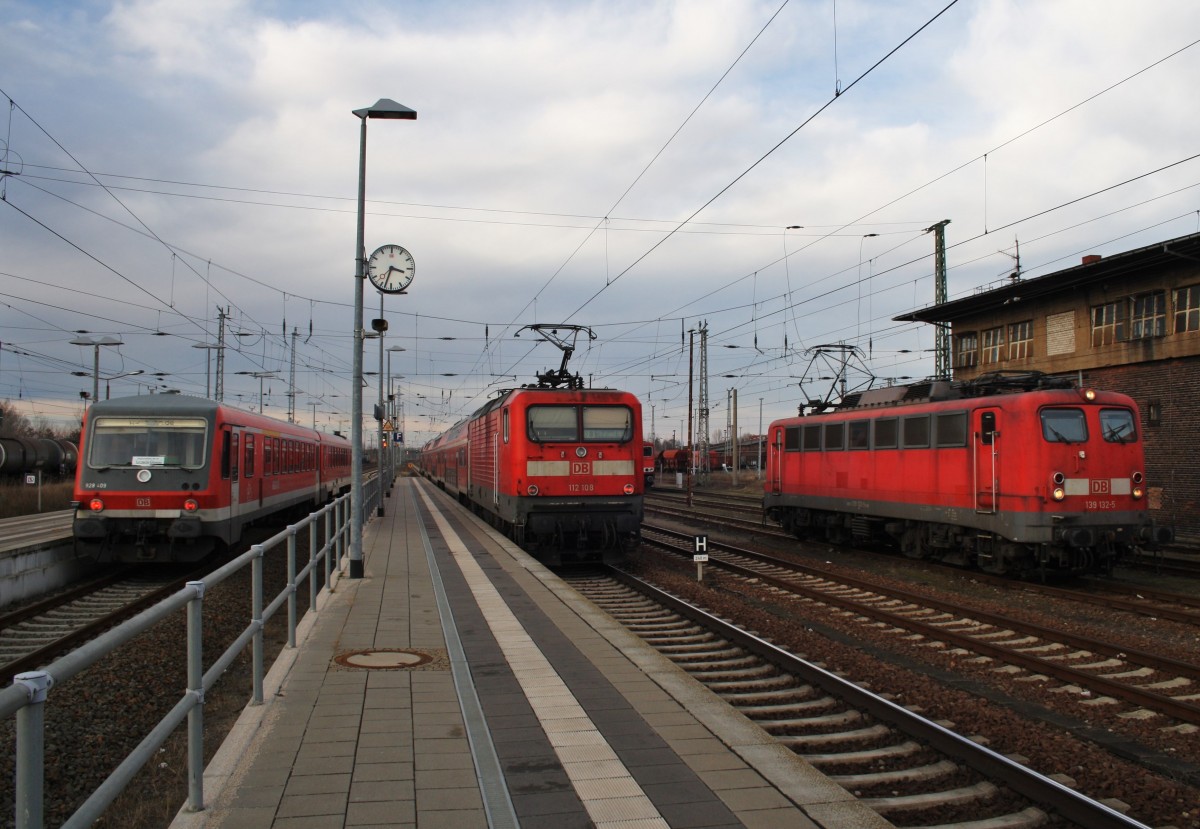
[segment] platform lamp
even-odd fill
[[[381,98],[371,107],[356,110],[352,113],[360,119],[359,162],[357,216],[357,235],[355,253],[353,386],[351,420],[351,506],[349,568],[348,574],[351,579],[362,578],[364,574],[362,551],[362,531],[364,519],[362,476],[362,383],[363,361],[363,311],[365,268],[365,188],[367,120],[372,118],[383,119],[416,120],[417,112],[390,99]]]
[[[99,351],[101,346],[118,346],[123,345],[123,341],[118,337],[104,336],[94,339],[83,335],[70,341],[71,344],[82,346],[92,346],[94,350],[94,363],[92,375],[93,379],[93,389],[91,398],[93,403],[98,400],[99,386]]]

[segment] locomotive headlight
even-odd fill
[[[93,498],[88,502],[88,508],[91,512],[95,512],[97,513],[103,511],[104,507],[103,501],[99,497]]]
[[[537,485],[532,484],[528,486],[527,491],[530,496],[535,496],[539,493],[539,489]]]
[[[1140,484],[1144,481],[1143,475],[1140,471],[1136,471],[1131,474],[1131,479],[1134,484]]]
[[[1060,472],[1055,472],[1052,476],[1052,482],[1057,486],[1063,485],[1065,481],[1065,477],[1064,473]]]
[[[1093,402],[1096,398],[1096,390],[1088,388],[1082,391],[1082,397],[1089,402]]]
[[[1055,501],[1060,501],[1064,500],[1066,494],[1064,488],[1060,486],[1056,486],[1052,492],[1052,496]]]
[[[184,501],[183,508],[185,512],[194,512],[198,510],[199,506],[198,502],[194,499],[189,498]]]
[[[1135,486],[1132,490],[1132,496],[1135,500],[1139,500],[1143,498],[1144,492],[1141,486]]]
[[[630,483],[626,483],[623,488],[624,494],[628,495],[632,495],[634,493],[635,489],[634,485]]]

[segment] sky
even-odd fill
[[[417,273],[406,294],[385,298],[384,378],[402,401],[407,444],[417,445],[507,389],[561,364],[562,351],[527,325],[583,325],[568,367],[592,386],[627,389],[642,398],[646,434],[682,438],[687,428],[689,366],[699,372],[704,328],[711,430],[728,428],[736,389],[738,434],[752,433],[811,398],[826,398],[843,363],[849,388],[915,381],[934,373],[934,329],[892,319],[934,303],[934,235],[928,229],[944,220],[949,298],[1064,268],[1088,254],[1109,255],[1200,231],[1200,110],[1191,104],[1200,72],[1200,5],[1190,0],[771,0],[392,2],[0,0],[0,287],[0,397],[45,423],[77,423],[99,353],[99,394],[214,393],[217,340],[219,308],[226,310],[224,400],[286,419],[294,356],[294,419],[321,428],[350,430],[360,110],[388,97],[418,112],[417,120],[367,121],[365,251],[396,243],[413,253]],[[380,343],[366,341],[366,413],[380,392]],[[380,293],[366,286],[365,325],[380,314]],[[122,343],[101,348],[70,341],[105,337]]]

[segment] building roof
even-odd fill
[[[1144,247],[1106,257],[1084,257],[1085,263],[1029,280],[1013,280],[997,289],[984,291],[938,305],[932,305],[894,318],[895,322],[948,322],[994,308],[999,304],[1032,300],[1135,273],[1157,270],[1168,264],[1177,263],[1182,259],[1200,265],[1200,233],[1168,240]]]

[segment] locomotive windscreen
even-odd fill
[[[631,408],[624,405],[585,406],[563,405],[535,405],[528,408],[528,433],[532,440],[542,442],[577,442],[582,441],[603,442],[625,442],[633,439],[633,417]]]
[[[206,463],[207,423],[203,418],[148,418],[102,417],[95,421],[90,438],[87,443],[88,465],[94,468],[151,466],[168,466],[188,468],[201,468]]]

